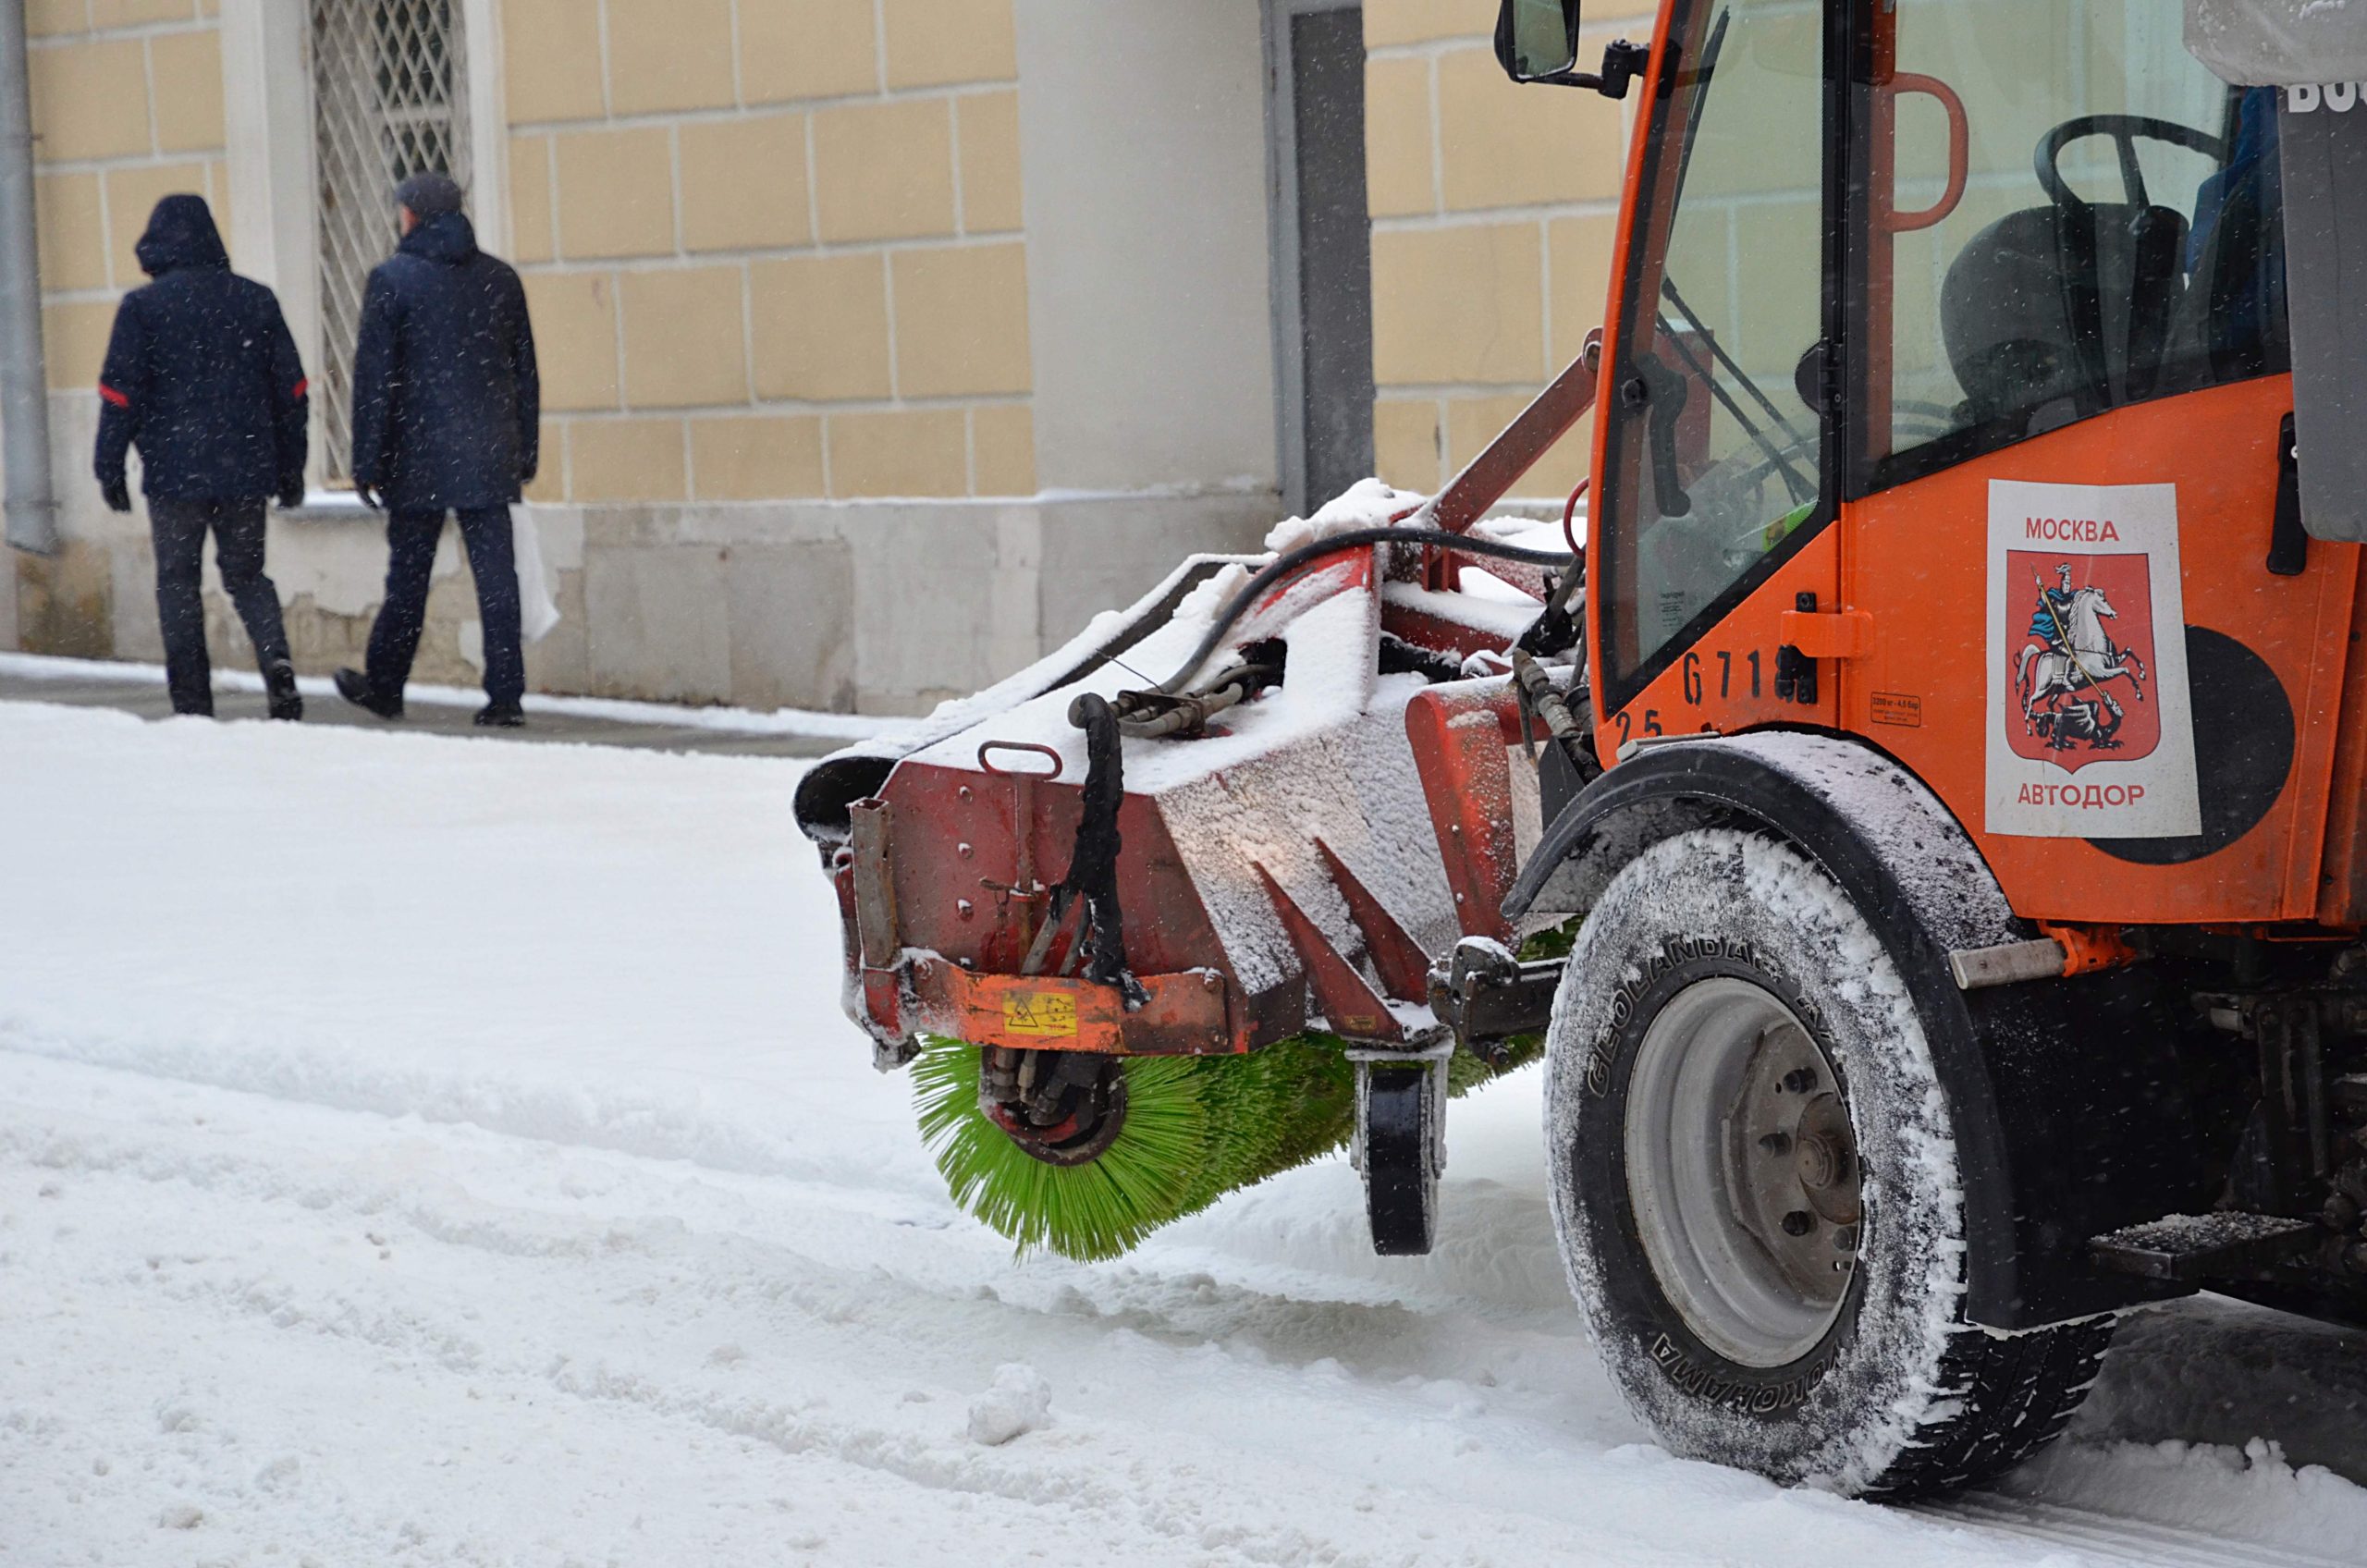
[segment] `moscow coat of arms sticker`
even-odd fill
[[[1988,535],[1986,831],[2017,836],[2101,838],[2180,837],[2200,832],[2200,812],[2186,655],[2175,485],[2100,486],[1992,481]]]

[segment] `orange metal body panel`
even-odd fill
[[[2279,376],[2143,404],[2091,420],[1857,502],[1610,720],[1605,735],[1619,746],[1640,735],[1801,725],[1855,733],[1894,756],[1934,790],[1981,846],[2017,913],[2046,922],[2140,924],[2367,923],[2367,829],[2359,806],[2367,786],[2367,661],[2350,657],[2359,637],[2361,546],[2313,542],[2303,576],[2278,578],[2264,570],[2276,480],[2275,434],[2291,392]],[[2285,792],[2256,826],[2227,848],[2193,862],[2149,866],[2108,855],[2082,840],[1986,832],[1988,485],[1993,479],[2100,484],[2171,483],[2177,486],[2184,606],[2188,621],[2241,641],[2269,666],[2293,705],[2297,750]],[[1754,653],[1771,679],[1776,648],[1788,641],[1820,661],[1817,704],[1779,702],[1764,680],[1755,695],[1741,675]],[[1804,617],[1793,607],[1804,589],[1840,612]]]
[[[1833,605],[1839,591],[1838,529],[1830,527],[1797,552],[1733,611],[1683,654],[1603,729],[1603,760],[1611,763],[1617,749],[1638,738],[1709,730],[1723,733],[1776,726],[1835,728],[1839,713],[1833,662],[1820,663],[1817,699],[1813,704],[1777,698],[1774,687],[1778,650],[1786,640],[1786,622],[1833,622],[1842,618],[1797,615],[1797,594],[1812,591],[1820,606]]]
[[[2354,657],[2361,618],[2361,547],[2312,541],[2303,575],[2277,578],[2264,569],[2277,483],[2276,429],[2292,404],[2290,378],[2278,375],[2146,402],[2082,422],[1855,502],[1617,713],[1608,710],[1597,682],[1598,730],[1606,765],[1639,736],[1798,726],[1855,734],[1892,755],[1930,786],[1973,836],[2019,914],[2070,925],[2205,924],[2250,927],[2367,924],[2367,660]],[[2098,485],[2175,484],[2185,620],[2238,641],[2271,669],[2293,708],[2296,750],[2283,791],[2263,817],[2233,843],[2196,861],[2150,865],[2109,855],[2082,839],[1986,832],[1988,487],[1992,479]],[[1630,256],[1662,239],[1670,217],[1673,159],[1663,159],[1657,190],[1646,190],[1646,138],[1632,141],[1605,323],[1624,318]],[[1854,388],[1850,418],[1888,427],[1890,247],[1876,242],[1865,281],[1863,385]],[[1887,11],[1876,18],[1872,141],[1877,233],[1900,227],[1889,203],[1897,94],[1931,89],[1894,70],[1894,25]],[[1817,703],[1779,702],[1772,689],[1776,650],[1787,643],[1818,661]],[[1595,494],[1603,495],[1614,421],[1597,420],[1592,471]],[[1602,614],[1615,585],[1600,582],[1589,595],[1588,646],[1603,647]],[[1620,386],[1619,333],[1606,332],[1601,386]],[[1670,12],[1663,6],[1654,34],[1654,75],[1669,46]],[[2212,768],[2210,738],[2198,733],[2201,768]],[[1818,614],[1798,613],[1799,593],[1814,592]]]
[[[1877,742],[1931,787],[1974,836],[2018,913],[2044,920],[2143,924],[2313,919],[2319,913],[2318,868],[2358,573],[2358,546],[2312,543],[2310,568],[2301,577],[2276,578],[2264,570],[2277,476],[2275,435],[2290,401],[2289,381],[2278,376],[2125,408],[1846,506],[1839,527],[1842,605],[1872,618],[1871,649],[1862,657],[1838,661],[1841,728]],[[2294,706],[2298,749],[2285,793],[2251,830],[2218,853],[2181,864],[2148,866],[2107,855],[2080,839],[1990,834],[1983,830],[1986,749],[1988,485],[1993,479],[2093,484],[2176,484],[2185,610],[2189,624],[2220,631],[2246,644],[2271,667]],[[2355,802],[2360,780],[2353,773],[2342,795]]]

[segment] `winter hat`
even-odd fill
[[[448,176],[438,172],[428,171],[412,175],[399,185],[396,191],[397,201],[423,223],[442,215],[461,211],[463,196],[460,187]]]

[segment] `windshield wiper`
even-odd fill
[[[1806,481],[1784,454],[1693,352],[1664,314],[1655,313],[1655,324],[1677,353],[1775,468],[1783,473],[1794,502],[1813,498],[1818,486]],[[1807,439],[1792,426],[1760,386],[1722,347],[1676,288],[1672,279],[1662,276],[1662,294],[1680,311],[1695,336],[1707,346],[1712,358],[1743,386],[1795,447],[1808,445]]]

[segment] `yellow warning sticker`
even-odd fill
[[[1008,1034],[1033,1037],[1074,1036],[1077,1032],[1077,1015],[1074,996],[1061,992],[1035,993],[1012,991],[1003,994],[1002,1006],[1005,1029]]]

